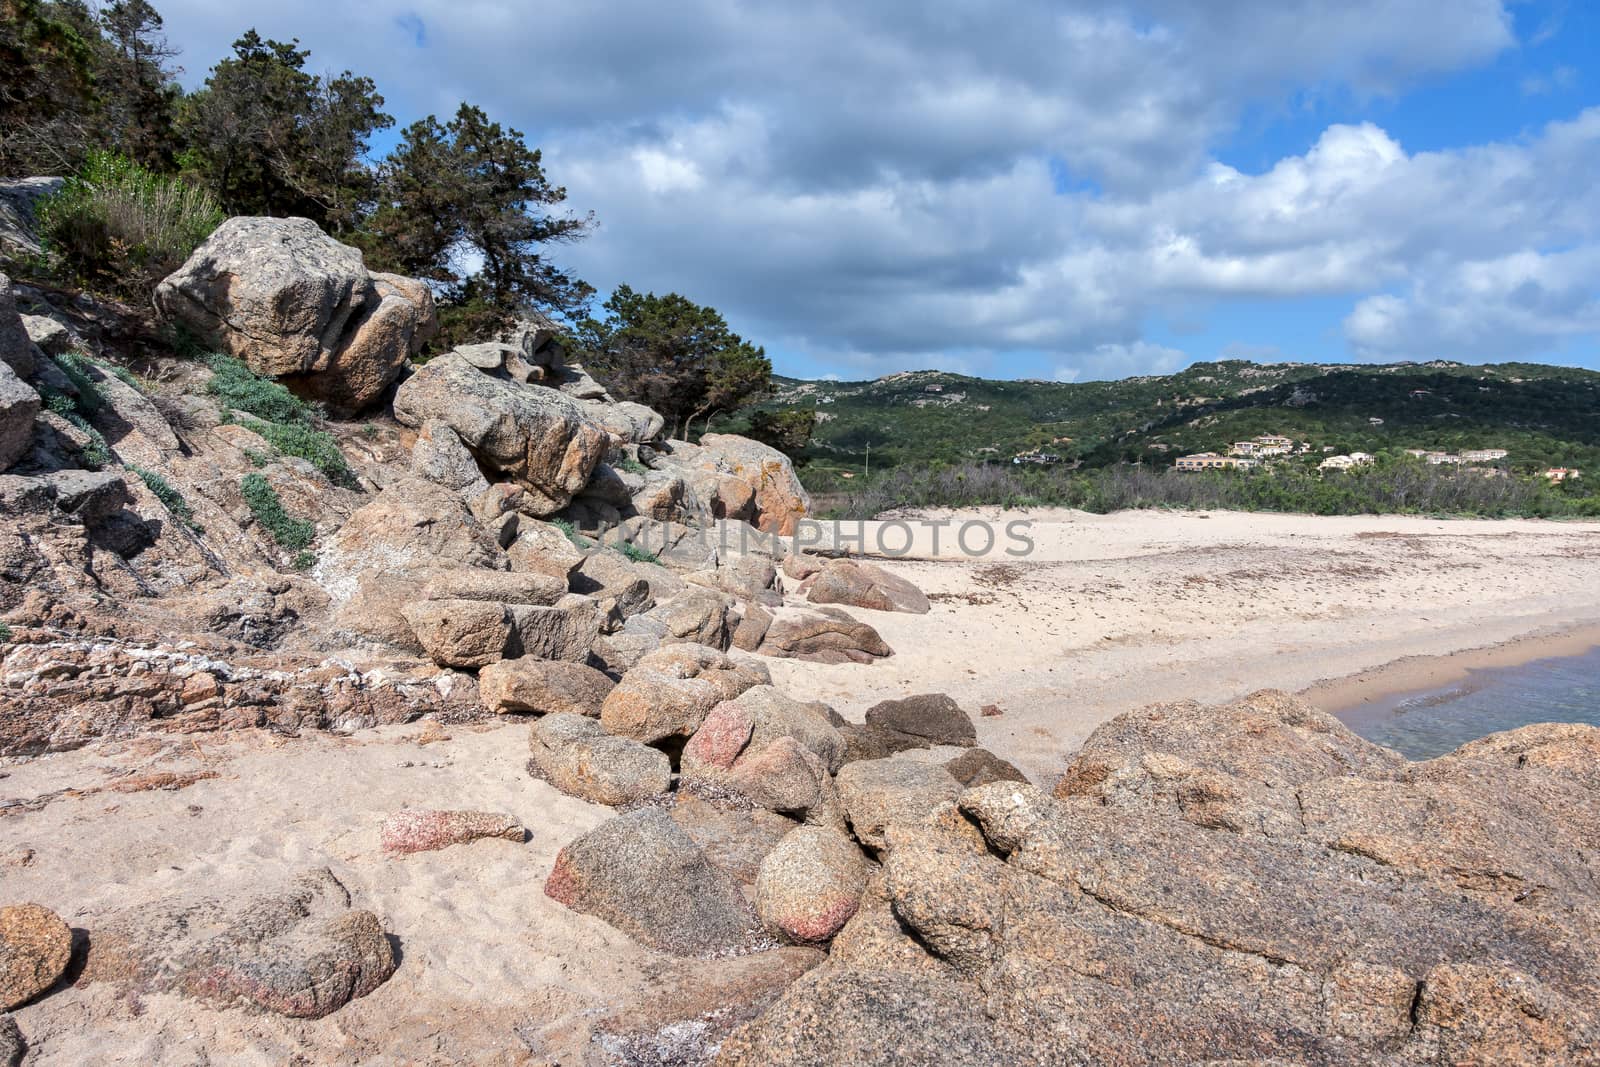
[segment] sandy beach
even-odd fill
[[[979,719],[980,742],[1047,782],[1095,726],[1128,709],[1167,700],[1224,701],[1264,687],[1304,692],[1328,711],[1352,705],[1371,693],[1416,688],[1468,668],[1580,652],[1600,641],[1600,523],[1440,520],[1410,517],[1323,517],[1253,513],[1144,511],[1099,515],[1067,510],[985,511],[902,515],[915,536],[907,556],[878,561],[920,585],[935,603],[928,616],[857,611],[886,637],[897,654],[879,664],[830,666],[774,661],[774,681],[857,718],[873,703],[911,691],[945,691],[970,708],[995,704],[1004,714]],[[1023,558],[1007,556],[1004,533],[986,556],[967,558],[954,547],[951,531],[974,519],[998,526],[1024,521],[1035,550]],[[929,522],[948,520],[935,556]],[[905,540],[897,528],[887,538],[896,549]],[[875,524],[867,524],[867,544],[879,540]]]

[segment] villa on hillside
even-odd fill
[[[1286,436],[1265,434],[1248,441],[1235,442],[1231,446],[1229,454],[1234,456],[1251,457],[1263,457],[1289,454],[1293,449],[1293,441]]]
[[[1205,452],[1181,457],[1175,461],[1175,469],[1181,471],[1197,471],[1221,469],[1250,469],[1259,465],[1257,460],[1232,456],[1224,456],[1214,452]]]
[[[1580,470],[1564,468],[1551,468],[1544,471],[1544,476],[1552,482],[1560,482],[1581,479],[1582,475]]]
[[[1361,452],[1357,452],[1346,455],[1336,455],[1325,458],[1319,464],[1319,470],[1326,470],[1330,469],[1341,470],[1370,464],[1375,460],[1373,455]]]
[[[1504,449],[1479,449],[1475,450],[1465,450],[1460,453],[1462,461],[1470,463],[1485,462],[1490,462],[1508,457],[1509,452]]]

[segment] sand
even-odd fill
[[[44,903],[82,930],[108,911],[199,886],[224,896],[298,868],[326,864],[399,940],[403,963],[380,989],[323,1020],[307,1022],[204,1006],[173,996],[122,997],[107,984],[62,987],[16,1013],[34,1050],[29,1064],[581,1063],[590,1019],[686,965],[642,948],[604,924],[551,903],[541,891],[559,847],[613,813],[562,795],[525,774],[526,724],[439,728],[426,724],[288,739],[267,733],[148,738],[0,765],[0,898]],[[886,562],[930,593],[934,609],[925,616],[854,610],[882,632],[897,654],[877,664],[830,666],[766,659],[776,683],[800,698],[827,700],[852,720],[881,698],[946,691],[971,711],[996,704],[1004,715],[977,718],[979,740],[1048,785],[1092,728],[1124,710],[1162,699],[1220,701],[1263,687],[1313,691],[1328,699],[1360,699],[1322,681],[1370,673],[1385,665],[1517,642],[1510,654],[1528,660],[1549,653],[1551,634],[1582,642],[1600,626],[1600,524],[1149,513],[1096,516],[1066,511],[987,515],[988,519],[1031,521],[1038,552],[1029,558],[932,556]],[[505,811],[532,831],[528,843],[489,840],[398,858],[379,850],[381,820],[404,806]],[[215,773],[177,791],[112,792],[106,786],[129,775]]]
[[[851,610],[880,631],[897,654],[877,664],[828,666],[775,661],[774,682],[805,698],[825,700],[855,720],[874,702],[912,692],[945,691],[968,709],[997,704],[1005,714],[978,720],[979,742],[1016,763],[1038,781],[1051,782],[1093,727],[1128,709],[1166,700],[1224,701],[1266,687],[1297,692],[1412,657],[1437,657],[1519,641],[1516,662],[1549,656],[1544,640],[1600,624],[1600,523],[1435,520],[1405,517],[1321,517],[1243,513],[1124,512],[1103,516],[1068,510],[1000,511],[907,514],[915,537],[911,556],[877,562],[919,584],[935,602],[928,616]],[[1035,551],[1022,559],[1004,555],[1004,536],[988,556],[974,560],[952,550],[951,528],[976,518],[998,525],[1028,520]],[[1321,686],[1312,692],[1332,708],[1361,699]],[[950,519],[937,558],[931,553],[930,519]],[[888,542],[897,548],[904,538],[897,529]],[[1402,689],[1407,678],[1381,683]]]

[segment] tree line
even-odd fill
[[[571,338],[588,364],[619,396],[656,406],[680,436],[768,393],[772,368],[763,350],[732,332],[718,312],[677,294],[640,293],[621,285],[595,318],[590,313],[594,288],[549,258],[553,248],[585,237],[595,220],[566,208],[567,190],[552,181],[524,134],[465,102],[448,118],[430,115],[403,128],[393,149],[374,159],[372,138],[396,125],[373,79],[351,72],[314,74],[309,50],[246,30],[192,93],[178,85],[177,50],[165,38],[163,18],[147,0],[119,0],[97,9],[80,0],[0,0],[0,176],[82,175],[74,204],[89,200],[84,188],[116,179],[168,207],[196,189],[216,204],[165,229],[186,236],[211,215],[303,216],[362,251],[370,268],[425,279],[439,300],[442,330],[435,349],[490,336],[524,314],[542,313],[570,325]],[[80,216],[64,226],[92,257],[107,255],[112,239],[86,240]]]

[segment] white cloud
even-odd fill
[[[1576,266],[1600,238],[1600,108],[1513,142],[1413,153],[1374,122],[1330,126],[1307,149],[1250,174],[1208,156],[1248,109],[1400,92],[1415,79],[1487,60],[1516,43],[1500,0],[1458,0],[1445,20],[1428,0],[998,0],[992,3],[730,3],[726,0],[551,2],[532,10],[505,0],[417,0],[405,10],[287,0],[251,15],[264,34],[301,37],[318,69],[348,67],[373,76],[403,120],[468,98],[531,135],[577,210],[597,212],[599,231],[559,255],[594,283],[679,291],[720,308],[738,331],[772,347],[807,352],[855,375],[931,365],[1001,373],[1006,351],[1044,352],[1059,374],[1102,376],[1166,368],[1183,353],[1138,339],[1150,316],[1232,300],[1333,295],[1351,300],[1345,335],[1363,356],[1449,345],[1510,356],[1593,328]],[[226,5],[174,0],[160,4],[195,80],[243,26]],[[1533,256],[1522,283],[1509,265]],[[1472,265],[1500,280],[1473,282]]]

